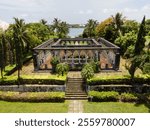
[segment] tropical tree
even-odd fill
[[[3,79],[3,75],[4,65],[4,50],[2,40],[0,40],[0,64],[1,76],[2,80]]]
[[[90,18],[85,26],[85,28],[83,32],[83,37],[95,37],[96,35],[96,27],[98,24],[96,20],[91,19]]]
[[[123,25],[122,26],[122,32],[124,36],[126,32],[127,33],[128,33],[132,31],[133,33],[133,30],[136,34],[138,32],[139,24],[137,21],[133,20],[125,20]]]
[[[116,30],[120,36],[122,35],[122,31],[120,30],[122,30],[122,26],[124,22],[124,18],[125,19],[122,15],[122,14],[118,12],[115,16],[112,16],[115,27]]]
[[[60,38],[66,37],[69,32],[69,25],[64,21],[59,20],[58,18],[54,18],[53,23],[51,27],[54,32],[54,34],[55,34]]]
[[[113,41],[117,38],[118,34],[116,33],[116,29],[115,29],[112,17],[110,17],[106,19],[99,24],[97,25],[96,30],[96,36],[98,37],[102,37],[111,42],[115,42]]]
[[[136,37],[137,34],[133,31],[128,32],[130,33],[125,33],[125,35],[122,35],[117,38],[114,43],[120,47],[121,48],[121,52],[120,50],[122,56],[126,56],[124,55],[125,53],[128,54],[128,53],[125,52],[129,49],[132,49],[128,47],[133,46],[134,46],[137,39],[137,35]],[[126,54],[127,58],[128,56]],[[128,52],[130,52],[129,50]]]
[[[41,23],[44,25],[48,24],[46,23],[48,22],[44,19],[41,19],[40,22]]]
[[[13,34],[15,47],[16,61],[16,65],[18,72],[18,81],[20,81],[20,72],[22,68],[23,62],[23,55],[24,43],[23,36],[24,36],[23,34],[25,30],[24,31],[24,26],[25,24],[23,19],[14,18],[15,22],[14,26],[13,27]]]
[[[144,52],[145,42],[145,37],[146,33],[145,26],[145,15],[140,25],[139,31],[137,37],[136,43],[135,44],[133,53],[133,57],[130,58],[130,63],[127,67],[128,70],[130,74],[132,79],[134,79],[134,75],[137,68],[139,68],[141,63],[141,58],[142,60],[141,56]]]
[[[59,24],[58,28],[57,32],[58,30],[57,34],[59,38],[63,38],[66,37],[69,32],[69,28],[67,23],[66,22],[62,22],[60,23]]]

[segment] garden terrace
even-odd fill
[[[69,64],[71,70],[72,68],[72,71],[75,67],[78,70],[80,70],[84,64],[85,64],[92,61],[98,61],[100,69],[105,70],[117,70],[119,69],[120,57],[120,51],[119,53],[120,48],[113,44],[102,38],[100,38],[96,41],[95,39],[89,38],[65,38],[61,39],[55,39],[49,40],[38,46],[33,49],[34,71],[41,70],[48,70],[52,68],[51,64],[50,64],[52,57],[58,57],[60,61],[61,62],[65,62]]]

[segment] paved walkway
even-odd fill
[[[68,113],[83,113],[83,104],[81,100],[70,100],[69,103],[69,108]]]

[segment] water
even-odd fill
[[[76,37],[81,34],[83,33],[84,28],[70,28],[69,31],[69,36],[72,38]]]

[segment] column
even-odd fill
[[[39,69],[39,65],[38,61],[37,52],[34,51],[33,54],[33,61],[34,67],[34,71],[37,71]]]
[[[67,52],[68,51],[64,50],[65,56],[65,62],[67,62]]]
[[[119,49],[117,53],[116,51],[115,59],[115,63],[114,68],[115,70],[119,70],[120,58],[120,56]]]
[[[80,59],[80,51],[78,51],[79,57],[79,64],[81,64]]]

